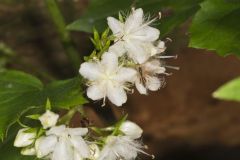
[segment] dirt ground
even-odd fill
[[[174,43],[168,45],[169,53],[174,55],[178,53],[178,59],[168,62],[172,65],[179,66],[181,69],[177,71],[168,70],[174,74],[166,78],[166,86],[159,91],[145,96],[135,93],[129,96],[129,102],[122,108],[113,108],[118,115],[124,112],[129,112],[129,118],[139,124],[145,131],[143,139],[149,147],[149,152],[154,154],[157,160],[235,160],[240,159],[240,103],[228,102],[220,101],[212,98],[211,94],[215,90],[222,84],[240,75],[240,61],[235,57],[231,56],[224,58],[220,57],[215,54],[201,50],[191,49],[186,47],[186,43],[187,37],[185,29],[175,31],[172,35],[174,39]],[[25,1],[25,4],[19,3],[10,4],[6,3],[0,3],[0,41],[4,42],[14,49],[22,58],[20,63],[17,61],[12,62],[8,67],[21,69],[27,72],[32,73],[43,79],[39,71],[51,74],[56,78],[61,79],[73,76],[72,70],[70,69],[54,27],[49,18],[43,4],[40,2],[36,4],[30,1]],[[74,40],[79,51],[86,53],[90,53],[91,49],[91,45],[87,34],[74,32],[73,34]],[[83,1],[73,8],[80,11],[75,13],[65,10],[67,16],[72,16],[71,20],[80,15],[87,4],[87,1]],[[94,117],[93,119],[97,124],[100,118]],[[90,115],[95,115],[92,111],[88,111]]]

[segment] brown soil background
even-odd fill
[[[187,48],[187,39],[186,24],[169,36],[174,39],[173,43],[168,45],[168,53],[173,55],[178,54],[178,59],[167,62],[172,65],[181,66],[179,71],[169,71],[175,74],[166,78],[167,85],[159,91],[154,93],[150,93],[149,96],[143,96],[136,93],[129,95],[129,102],[121,109],[113,107],[116,114],[120,115],[124,112],[128,112],[130,119],[138,123],[145,131],[143,139],[149,147],[149,152],[155,154],[157,160],[235,160],[240,159],[240,103],[220,101],[212,98],[211,94],[215,90],[222,84],[240,75],[240,61],[235,57],[231,56],[224,58],[220,57],[215,54],[206,51]],[[46,81],[36,70],[50,74],[59,79],[71,77],[73,73],[65,56],[55,29],[42,2],[38,1],[23,0],[22,2],[6,2],[3,0],[0,4],[0,41],[4,42],[14,49],[21,58],[21,65],[18,61],[14,61],[7,66],[10,68],[16,68],[36,75]],[[88,4],[86,0],[79,0],[74,6],[67,1],[60,1],[64,14],[69,22],[79,17]],[[92,48],[87,34],[83,33],[75,32],[73,34],[74,40],[79,51],[88,54]],[[101,121],[92,110],[89,110],[89,117],[96,124],[102,125]],[[142,159],[151,159],[146,157]]]

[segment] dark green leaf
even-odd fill
[[[63,108],[67,109],[73,106],[83,104],[86,102],[82,94],[81,86],[81,82],[80,78],[76,78],[64,81],[57,81],[50,84],[44,87],[40,80],[30,75],[17,71],[4,71],[0,73],[0,138],[3,138],[9,125],[15,122],[21,115],[25,111],[29,109],[34,106],[41,106],[44,110],[45,108],[46,101],[48,97],[51,102],[52,108]]]
[[[240,78],[237,78],[227,83],[222,86],[216,91],[213,94],[214,97],[220,99],[227,100],[240,101]]]
[[[191,28],[191,35],[190,46],[196,48],[201,48],[215,51],[220,55],[226,55],[231,53],[233,54],[240,55],[240,23],[239,19],[240,15],[240,1],[236,0],[205,0],[201,5],[201,10],[199,10],[193,20]]]
[[[195,13],[199,8],[198,4],[203,0],[138,0],[135,7],[142,7],[146,13],[150,12],[149,13],[157,15],[160,10],[163,14],[163,18],[160,22],[160,25],[158,25],[161,30],[162,35],[164,35],[185,21]],[[91,0],[90,4],[84,15],[78,20],[74,22],[67,27],[70,30],[81,31],[92,32],[92,28],[95,27],[100,31],[103,31],[107,27],[107,23],[106,19],[108,16],[112,16],[119,17],[119,11],[130,11],[133,1],[127,0],[116,1],[110,0]]]

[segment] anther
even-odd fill
[[[171,40],[169,37],[167,37],[165,42],[172,42],[172,38]]]
[[[162,13],[160,11],[158,14],[158,19],[161,19],[162,17]]]
[[[152,159],[155,159],[155,156],[153,155],[151,155]]]

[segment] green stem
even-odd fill
[[[50,14],[54,23],[57,28],[59,34],[64,48],[67,56],[71,62],[74,68],[74,69],[78,70],[80,63],[80,58],[77,51],[73,45],[70,35],[70,34],[66,29],[66,24],[62,14],[55,0],[45,0],[45,2],[49,11]]]
[[[73,108],[67,112],[64,116],[59,119],[58,124],[64,124],[69,125],[71,121],[72,118],[78,110],[78,107],[75,107]]]

